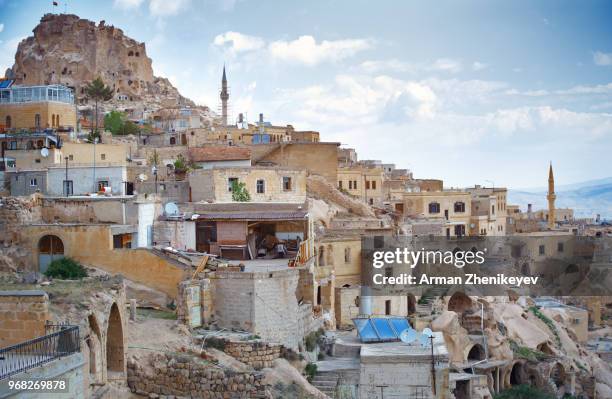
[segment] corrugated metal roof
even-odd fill
[[[252,211],[232,211],[218,212],[213,211],[211,212],[198,212],[198,219],[203,220],[304,220],[307,215],[307,211],[264,211],[260,212]]]

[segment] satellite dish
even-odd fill
[[[178,216],[179,214],[179,209],[175,203],[173,202],[168,202],[164,207],[165,214],[168,216]]]
[[[404,343],[408,344],[414,342],[418,337],[418,335],[416,331],[412,329],[406,329],[400,333],[400,340]]]
[[[421,334],[419,338],[419,342],[422,348],[427,348],[431,346],[430,337],[427,336],[423,334]]]
[[[49,154],[49,150],[45,147],[46,148],[42,148],[40,151],[41,156],[47,158]]]
[[[142,173],[138,175],[138,179],[141,181],[146,181],[148,178],[146,174]]]
[[[428,338],[433,336],[433,333],[431,329],[430,328],[426,328],[422,330],[422,334],[428,337]]]

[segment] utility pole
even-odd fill
[[[152,172],[155,177],[155,191],[156,195],[158,193],[158,189],[157,184],[158,180],[157,167],[155,166],[152,167]]]
[[[93,189],[92,193],[97,193],[96,176],[96,144],[98,139],[94,135],[93,140]]]
[[[436,384],[435,365],[434,346],[433,342],[434,340],[434,336],[432,335],[433,336],[429,337],[431,343],[431,347],[432,365],[431,363],[432,370],[431,368],[432,376],[432,391],[435,398],[436,394]]]

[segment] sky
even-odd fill
[[[30,33],[45,12],[65,12],[120,27],[128,36],[145,43],[156,75],[167,77],[185,96],[216,111],[219,107],[220,76],[225,63],[230,87],[230,104],[232,120],[241,112],[252,122],[263,112],[266,120],[278,125],[291,124],[298,130],[318,130],[323,141],[335,141],[356,149],[360,159],[376,159],[412,170],[416,178],[443,178],[446,188],[479,184],[518,188],[546,186],[548,162],[553,162],[557,184],[567,184],[612,176],[612,2],[606,1],[372,1],[350,0],[343,1],[155,0],[61,1],[54,11],[50,0],[0,0],[0,71],[12,65],[17,44]]]

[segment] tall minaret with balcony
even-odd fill
[[[222,122],[223,126],[227,126],[228,118],[228,105],[229,95],[226,75],[225,66],[223,67],[222,82],[222,86],[220,94],[221,104]]]
[[[555,226],[555,201],[556,197],[554,189],[554,180],[552,164],[551,162],[549,167],[548,188],[548,192],[547,196],[548,204],[548,227],[552,230]]]

